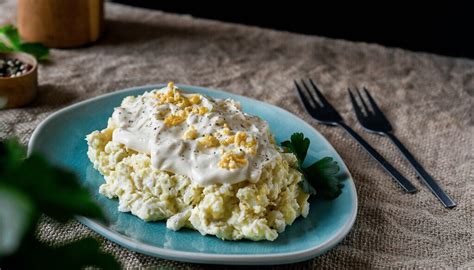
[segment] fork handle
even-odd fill
[[[384,133],[396,146],[405,158],[410,164],[424,183],[431,191],[441,202],[446,208],[452,208],[456,206],[456,202],[446,194],[442,188],[438,184],[426,171],[422,166],[408,150],[398,139],[396,136],[391,133]]]
[[[351,128],[344,123],[339,121],[338,125],[341,127],[354,139],[378,162],[392,177],[405,191],[409,193],[413,193],[417,191],[416,187],[411,184],[408,179],[407,179],[395,168],[384,158],[371,146],[359,135]]]

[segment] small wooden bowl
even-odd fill
[[[17,59],[33,67],[27,72],[17,77],[0,77],[0,109],[3,109],[19,107],[30,103],[35,98],[37,91],[37,69],[38,65],[36,59],[31,55],[24,53],[13,52],[9,53],[0,53],[0,58],[8,58]]]

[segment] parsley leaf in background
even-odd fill
[[[31,54],[32,55],[40,61],[44,61],[48,59],[49,55],[49,48],[46,47],[40,43],[22,43],[19,49],[19,51],[20,51]]]
[[[105,269],[118,269],[119,265],[112,256],[101,251],[98,241],[92,238],[87,238],[60,246],[52,247],[36,239],[35,232],[41,215],[44,214],[59,222],[66,222],[70,220],[76,215],[84,216],[106,222],[105,217],[101,209],[92,198],[87,190],[79,184],[75,175],[65,170],[50,164],[41,156],[34,153],[27,158],[23,147],[14,140],[8,140],[0,143],[0,267],[10,268],[39,269],[81,269],[87,266],[93,266]]]
[[[9,45],[13,48],[18,48],[21,44],[21,40],[19,34],[17,30],[14,26],[9,24],[10,25],[6,25],[0,28],[0,33],[6,41],[10,43]]]
[[[34,56],[39,61],[43,61],[48,59],[49,54],[49,50],[50,49],[39,43],[26,43],[22,42],[17,29],[11,24],[0,27],[0,52],[9,52],[18,51],[28,53]]]
[[[311,195],[316,195],[316,197],[329,200],[337,198],[341,194],[343,186],[342,181],[338,176],[340,169],[336,161],[334,161],[332,157],[325,157],[317,161],[311,165],[304,168],[303,165],[310,144],[310,140],[304,137],[304,133],[294,133],[291,137],[289,141],[285,141],[280,144],[291,153],[294,153],[298,160],[298,170],[303,174],[303,181],[300,182],[300,185],[305,192]]]
[[[4,44],[1,40],[0,38],[0,52],[10,52],[13,50],[11,49]]]
[[[23,193],[13,188],[0,183],[0,255],[4,254],[7,255],[12,254],[19,247],[20,243],[30,226],[33,212],[34,210],[34,206],[31,200]],[[8,226],[12,224],[16,226]]]
[[[14,180],[17,187],[29,195],[45,214],[61,222],[65,222],[77,215],[81,215],[90,217],[105,221],[105,218],[100,208],[91,198],[89,192],[78,183],[74,174],[52,166],[41,157],[35,154],[33,154],[22,163],[18,170],[12,173],[10,179]]]

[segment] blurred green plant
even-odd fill
[[[49,48],[45,47],[42,43],[30,43],[22,42],[19,34],[17,29],[13,25],[9,24],[0,28],[0,52],[14,52],[16,51],[28,53],[32,55],[39,61],[44,61],[48,59],[49,53]]]
[[[98,241],[93,238],[87,238],[63,245],[53,247],[39,241],[35,236],[35,232],[40,216],[44,214],[59,222],[64,223],[70,220],[76,215],[84,216],[106,222],[106,219],[101,209],[93,200],[86,189],[79,184],[74,174],[50,164],[41,156],[34,153],[27,157],[24,147],[15,140],[10,139],[0,143],[0,269],[81,269],[87,266],[98,267],[104,269],[118,269],[119,265],[111,255],[102,252]]]

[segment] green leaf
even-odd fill
[[[282,142],[281,145],[289,151],[295,154],[298,160],[298,170],[303,174],[303,179],[300,183],[300,187],[307,193],[323,199],[333,199],[339,196],[342,191],[343,185],[337,176],[340,169],[337,163],[330,157],[325,157],[309,166],[310,167],[303,168],[304,163],[310,143],[309,139],[304,137],[303,133],[295,133],[291,136],[290,140]]]
[[[27,230],[31,228],[35,208],[32,202],[28,197],[28,196],[12,187],[0,183],[0,258],[10,254],[17,250]]]
[[[306,177],[303,176],[303,182],[302,180],[299,184],[301,188],[302,188],[305,193],[312,195],[316,195],[317,193],[316,189],[312,186],[306,178]]]
[[[0,28],[0,51],[8,51],[6,52],[15,51],[19,51],[23,52],[28,53],[36,57],[40,61],[48,60],[47,59],[49,55],[49,50],[50,49],[39,43],[26,43],[22,42],[19,34],[16,28],[12,25],[6,25]]]
[[[20,50],[27,53],[31,54],[36,57],[39,61],[43,61],[48,59],[49,53],[49,48],[48,48],[43,45],[39,43],[24,43],[20,45]]]
[[[19,50],[21,44],[21,40],[19,34],[17,30],[13,25],[9,24],[0,28],[0,39],[4,40],[10,48],[12,48],[16,50]]]
[[[2,42],[0,40],[0,52],[9,52],[14,51]]]
[[[60,270],[65,269],[82,269],[89,267],[104,269],[120,269],[120,265],[116,261],[114,257],[101,251],[99,242],[96,239],[88,237],[74,242],[59,246],[51,247],[33,238],[24,244],[21,251],[5,259],[5,268],[8,269],[56,269]]]
[[[303,163],[307,154],[307,150],[308,150],[310,144],[310,140],[309,139],[304,137],[303,133],[295,133],[291,135],[290,141],[285,141],[280,144],[285,147],[291,152],[295,154],[299,162],[300,167]]]
[[[52,166],[41,157],[35,154],[33,154],[25,160],[20,167],[21,173],[17,174],[15,178],[19,186],[33,198],[43,212],[47,215],[61,222],[64,222],[72,218],[76,215],[80,215],[105,221],[106,219],[100,207],[93,200],[87,190],[78,183],[76,176],[72,173],[58,167]]]
[[[26,155],[26,151],[24,147],[17,142],[16,140],[12,139],[8,139],[0,143],[0,177],[18,168],[21,164]]]
[[[61,247],[55,249],[55,253],[60,257],[64,258],[62,261],[63,265],[62,269],[70,269],[73,267],[95,266],[104,269],[118,269],[121,267],[119,265],[112,256],[101,252],[99,242],[92,238],[86,238]]]
[[[0,265],[6,269],[82,269],[87,266],[98,267],[104,269],[119,269],[119,265],[112,256],[103,253],[97,240],[90,238],[83,239],[60,247],[52,247],[38,241],[35,237],[35,228],[40,212],[62,222],[66,221],[77,215],[81,215],[105,221],[105,217],[101,209],[95,202],[86,189],[80,185],[75,175],[67,170],[52,165],[39,155],[34,153],[25,159],[25,148],[14,140],[7,140],[0,143]]]
[[[87,189],[81,186],[74,174],[59,167],[53,166],[40,156],[34,153],[24,160],[25,153],[24,148],[13,140],[8,140],[4,142],[0,142],[0,181],[15,187],[22,192],[28,195],[37,207],[47,215],[61,222],[67,221],[76,215],[80,215],[105,221],[107,220],[101,209],[91,197]]]
[[[337,176],[340,169],[336,162],[330,157],[326,157],[321,159],[310,166],[304,169],[306,175],[311,176],[310,181],[317,191],[317,197],[325,199],[332,199],[336,198],[341,194],[343,185],[341,181]]]

